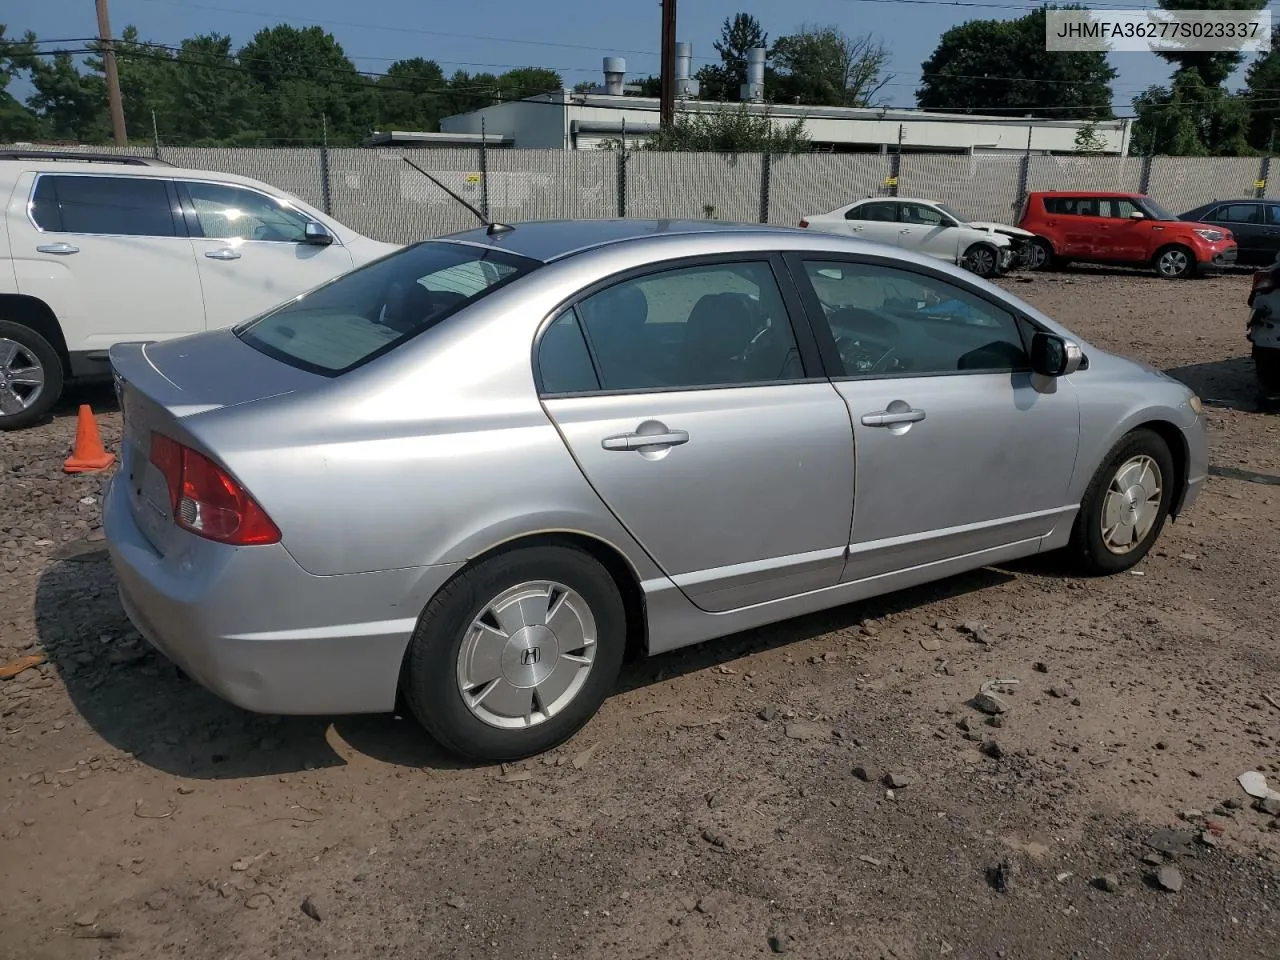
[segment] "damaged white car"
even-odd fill
[[[1021,265],[1025,246],[1035,235],[1019,228],[1004,224],[968,220],[944,204],[928,200],[901,197],[885,198],[863,199],[826,214],[807,216],[800,221],[799,226],[871,240],[935,256],[957,264],[982,277],[994,276]]]

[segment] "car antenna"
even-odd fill
[[[490,237],[513,231],[515,228],[509,225],[497,223],[491,221],[466,200],[448,188],[439,180],[403,155],[402,160],[411,167],[424,176],[452,198],[466,208],[479,219],[481,223],[488,227],[487,233]]]

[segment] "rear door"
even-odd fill
[[[899,218],[899,203],[891,200],[870,200],[859,204],[847,211],[845,215],[849,234],[859,238],[892,245],[898,244]]]
[[[165,339],[203,330],[204,314],[198,273],[171,181],[164,178],[122,175],[41,173],[27,174],[15,192],[8,221],[18,291],[45,301],[58,317],[73,356],[104,353],[114,342]]]
[[[823,254],[790,257],[793,274],[804,284],[809,315],[826,321],[816,332],[838,390],[848,405],[855,437],[856,485],[849,560],[843,579],[858,580],[1017,544],[1033,550],[1038,539],[1075,514],[1068,495],[1079,439],[1079,411],[1075,391],[1068,380],[1054,381],[1050,390],[1038,389],[1028,366],[1021,320],[995,302],[947,278],[899,264]]]
[[[1264,204],[1255,202],[1224,203],[1210,212],[1204,222],[1223,227],[1232,233],[1236,241],[1239,260],[1250,263],[1270,263],[1274,256],[1276,237],[1268,235],[1268,227],[1264,221]]]
[[[765,256],[689,261],[628,275],[588,293],[543,332],[537,350],[538,379],[545,406],[583,472],[606,505],[693,603],[707,611],[723,611],[833,585],[840,577],[852,508],[853,466],[852,434],[846,405],[821,373],[809,328],[791,323],[798,310],[794,293],[778,281],[780,261]]]
[[[178,185],[191,235],[191,244],[204,295],[207,325],[210,329],[229,326],[260,313],[352,269],[352,256],[336,237],[327,245],[306,242],[305,229],[311,217],[287,202],[245,186],[210,181],[180,180]]]
[[[1098,248],[1097,240],[1099,221],[1097,214],[1097,198],[1089,197],[1058,196],[1043,198],[1047,215],[1046,226],[1051,227],[1055,250],[1058,255],[1067,259],[1092,259],[1096,257],[1107,258]]]

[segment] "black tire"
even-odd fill
[[[971,272],[980,277],[985,278],[993,277],[999,272],[1000,254],[999,250],[990,244],[979,242],[971,245],[965,252],[962,258],[962,265]]]
[[[1135,566],[1144,558],[1158,538],[1168,517],[1177,480],[1173,458],[1166,442],[1152,430],[1139,427],[1121,439],[1104,460],[1087,488],[1073,528],[1069,549],[1082,572],[1092,575],[1107,575],[1122,572]],[[1160,499],[1154,523],[1143,537],[1126,552],[1118,554],[1103,541],[1103,512],[1108,491],[1120,468],[1128,461],[1139,456],[1149,457],[1156,465],[1160,474]]]
[[[1280,349],[1269,348],[1254,346],[1252,352],[1257,377],[1263,389],[1269,394],[1280,393]]]
[[[1061,265],[1049,241],[1041,237],[1037,237],[1029,242],[1027,251],[1024,257],[1024,264],[1027,269],[1034,271],[1043,271],[1053,269]]]
[[[62,364],[55,349],[39,334],[30,328],[10,321],[0,320],[0,430],[8,431],[27,428],[45,419],[61,396],[64,382]],[[28,370],[37,364],[43,375],[43,384],[29,405],[19,407],[19,398],[24,400],[31,395],[24,383],[9,384],[8,375],[15,366],[19,371]],[[7,370],[3,363],[8,345],[4,341],[17,346],[17,353]]]
[[[439,591],[426,608],[411,640],[402,675],[402,690],[415,717],[446,750],[468,759],[489,762],[517,760],[549,750],[569,739],[591,719],[615,685],[626,648],[626,617],[623,602],[614,581],[604,567],[587,552],[568,544],[517,548],[493,556],[464,570]],[[533,580],[562,584],[583,598],[597,627],[594,660],[576,695],[558,712],[536,724],[518,729],[501,729],[479,718],[464,701],[458,678],[459,657],[468,632],[490,603],[507,590]]]
[[[1170,244],[1158,250],[1153,258],[1152,265],[1160,277],[1167,279],[1189,279],[1197,274],[1198,266],[1194,252],[1189,248],[1180,244]]]

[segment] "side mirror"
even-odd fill
[[[1035,334],[1032,341],[1030,361],[1032,369],[1035,373],[1049,377],[1058,377],[1071,375],[1079,369],[1083,356],[1079,345],[1060,336],[1042,331]]]
[[[1145,215],[1143,212],[1135,210],[1129,214],[1129,218],[1133,220],[1140,220],[1145,219]]]
[[[317,221],[310,221],[305,225],[304,236],[304,242],[311,245],[326,246],[332,244],[334,240],[333,236],[327,228],[321,223]]]

